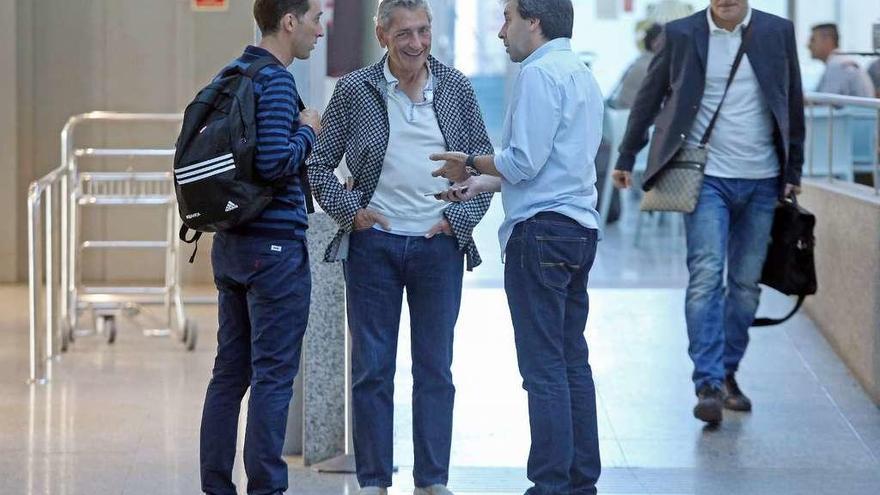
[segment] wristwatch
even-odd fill
[[[479,171],[476,169],[475,164],[476,154],[468,154],[467,158],[465,163],[466,171],[472,176],[480,175]]]

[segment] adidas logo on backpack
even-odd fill
[[[174,164],[175,189],[180,215],[183,220],[180,237],[184,242],[196,242],[202,233],[226,230],[246,223],[256,218],[273,199],[273,186],[259,182],[255,172],[256,138],[256,106],[253,79],[258,72],[268,65],[277,63],[272,57],[265,57],[254,62],[243,72],[233,69],[227,70],[201,91],[185,110],[182,128],[177,143]],[[186,238],[189,230],[197,231],[191,238]]]

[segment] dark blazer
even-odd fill
[[[709,28],[706,11],[702,10],[688,17],[666,24],[662,48],[652,61],[632,108],[616,168],[620,170],[632,171],[637,153],[647,144],[649,127],[655,125],[644,184],[645,190],[650,189],[653,179],[670,161],[683,144],[695,121],[704,91],[709,39]],[[774,127],[774,141],[781,168],[781,189],[786,184],[799,185],[804,157],[804,124],[803,93],[793,24],[788,20],[752,9],[752,30],[746,52],[773,117]],[[728,99],[724,105],[737,105],[736,101]]]

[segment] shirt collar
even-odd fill
[[[523,67],[538,60],[549,53],[557,51],[571,51],[571,42],[570,38],[556,38],[546,43],[537,49],[522,62]]]
[[[390,69],[390,56],[386,58],[383,69],[385,79],[389,90],[396,90],[399,84],[399,79],[394,76]],[[434,78],[429,65],[425,65],[428,71],[428,77],[424,89],[426,100],[430,92],[433,93],[434,87]]]
[[[267,56],[271,57],[277,61],[279,65],[283,65],[281,61],[276,58],[272,53],[265,49],[261,47],[252,45],[248,45],[245,49],[245,53],[257,57],[263,57]]]
[[[711,8],[706,8],[706,13],[710,32],[715,33],[720,32],[727,33],[729,32],[720,27],[715,23],[711,12]],[[752,8],[748,6],[747,14],[741,23],[736,26],[731,34],[735,33],[739,34],[750,23],[752,16]]]

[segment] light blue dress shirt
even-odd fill
[[[545,44],[523,61],[520,74],[516,82],[512,100],[505,119],[501,151],[495,155],[495,164],[502,177],[502,198],[505,214],[499,233],[502,254],[516,224],[528,219],[541,212],[557,212],[573,219],[585,227],[599,229],[599,215],[596,209],[597,199],[595,160],[601,140],[604,107],[601,92],[590,70],[572,51],[569,38],[558,38]]]

